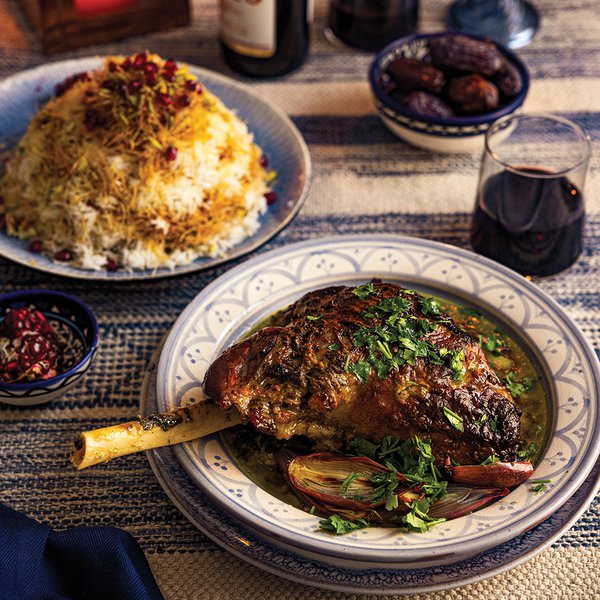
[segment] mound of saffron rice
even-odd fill
[[[198,257],[219,255],[259,229],[259,216],[266,211],[274,174],[268,170],[267,160],[245,124],[182,65],[148,52],[128,57],[107,57],[99,70],[73,75],[56,87],[56,95],[38,111],[21,140],[11,152],[0,177],[0,214],[9,234],[29,241],[31,250],[84,269],[142,269],[171,268],[194,261]]]

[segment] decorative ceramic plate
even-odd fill
[[[53,261],[46,257],[28,251],[26,242],[7,235],[4,231],[0,231],[0,256],[50,274],[90,280],[136,280],[174,276],[206,269],[244,255],[258,248],[283,229],[299,211],[308,193],[311,176],[311,162],[307,147],[300,133],[288,117],[278,108],[253,94],[244,86],[231,79],[205,69],[189,65],[190,72],[215,94],[247,124],[256,142],[270,158],[271,167],[277,171],[277,180],[274,188],[279,198],[260,219],[261,225],[257,232],[230,249],[222,256],[211,258],[200,258],[190,264],[179,266],[172,270],[166,269],[127,272],[123,270],[114,272],[86,270]],[[72,74],[98,68],[103,61],[100,57],[92,57],[51,63],[19,73],[0,82],[0,150],[9,149],[24,134],[31,119],[40,107],[54,92],[54,86]]]
[[[517,566],[545,549],[567,531],[582,514],[593,500],[600,486],[600,460],[595,466],[586,480],[570,499],[546,520],[518,537],[474,557],[445,565],[406,569],[382,567],[363,569],[327,563],[298,550],[281,548],[280,541],[263,536],[225,512],[197,488],[181,466],[172,448],[167,447],[148,452],[148,459],[161,486],[182,514],[196,527],[216,543],[239,558],[271,573],[307,585],[350,593],[411,594],[432,592],[467,585],[492,577]],[[156,358],[148,364],[141,393],[140,414],[149,414],[158,410],[156,395]]]
[[[552,480],[547,489],[535,495],[528,485],[521,485],[504,498],[471,515],[443,523],[424,533],[407,533],[395,528],[373,527],[335,538],[318,530],[319,517],[305,513],[271,496],[245,476],[228,452],[218,434],[176,447],[173,451],[193,482],[217,504],[260,534],[320,557],[322,561],[350,560],[363,567],[386,564],[408,567],[426,562],[431,565],[455,562],[506,542],[549,517],[576,492],[595,464],[600,450],[600,375],[597,357],[576,325],[552,299],[528,280],[494,262],[464,250],[421,239],[388,235],[360,235],[308,241],[266,253],[222,275],[204,290],[185,309],[166,340],[157,375],[158,406],[161,412],[202,398],[201,383],[208,365],[225,349],[264,318],[313,289],[336,284],[357,284],[377,277],[454,299],[460,304],[477,307],[492,315],[508,332],[520,339],[541,369],[550,394],[552,411],[549,439],[533,477]]]

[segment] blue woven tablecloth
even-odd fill
[[[101,346],[84,384],[47,407],[20,409],[0,405],[0,501],[58,529],[81,525],[117,525],[132,533],[142,546],[166,598],[342,598],[342,594],[294,584],[239,561],[208,540],[179,513],[159,486],[143,453],[83,472],[73,471],[67,462],[74,432],[128,419],[136,414],[144,365],[179,314],[202,288],[232,265],[180,278],[118,285],[72,281],[41,274],[0,259],[0,292],[43,286],[72,293],[86,301],[99,318]],[[400,143],[380,124],[369,97],[365,74],[372,56],[329,45],[322,35],[327,3],[317,0],[310,57],[302,69],[283,79],[247,83],[288,112],[303,134],[313,155],[314,177],[309,197],[298,219],[259,252],[298,240],[341,233],[394,232],[429,238],[466,247],[469,216],[473,204],[479,156],[436,156]],[[535,80],[526,107],[532,111],[546,110],[570,116],[600,140],[600,12],[590,0],[535,0],[542,14],[542,29],[532,44],[520,51]],[[451,591],[417,596],[424,598],[600,598],[600,503],[596,501],[568,533],[528,563],[484,582]],[[596,348],[600,348],[600,162],[594,156],[586,189],[589,215],[584,255],[568,273],[539,284],[573,317]],[[144,48],[237,77],[224,66],[216,38],[218,7],[216,0],[195,0],[192,27],[80,50],[50,58],[133,52]],[[13,0],[0,0],[0,78],[46,61]],[[423,1],[421,31],[441,30],[447,2]]]

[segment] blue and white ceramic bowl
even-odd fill
[[[527,68],[515,53],[499,44],[495,44],[509,61],[515,65],[521,74],[523,85],[521,91],[514,99],[495,110],[479,115],[444,118],[430,117],[412,111],[390,96],[384,89],[384,76],[387,66],[399,57],[425,59],[429,56],[429,43],[431,39],[449,35],[445,32],[432,34],[418,34],[402,38],[393,42],[378,53],[370,67],[369,79],[376,107],[382,121],[396,136],[413,145],[437,152],[456,153],[478,152],[483,150],[485,133],[492,123],[499,118],[512,113],[521,107],[528,93],[530,80]],[[466,36],[475,39],[483,39],[476,36]]]
[[[61,396],[76,384],[90,367],[98,345],[99,335],[97,322],[93,313],[81,300],[62,292],[36,289],[13,292],[0,296],[0,323],[3,319],[7,309],[33,306],[40,311],[67,345],[69,349],[69,368],[56,376],[45,380],[19,383],[0,383],[0,402],[20,406],[29,406],[43,404]]]
[[[518,339],[538,365],[549,394],[549,426],[547,442],[533,478],[551,480],[546,489],[534,494],[529,484],[521,485],[503,498],[475,513],[441,524],[424,533],[407,533],[395,528],[372,527],[341,536],[328,536],[318,529],[319,517],[299,510],[269,494],[244,473],[218,434],[173,447],[173,453],[189,477],[219,508],[285,550],[292,550],[339,567],[367,569],[436,567],[472,557],[515,538],[555,513],[578,489],[594,467],[600,453],[600,365],[588,341],[567,314],[536,285],[499,264],[468,251],[422,239],[391,235],[349,235],[294,243],[254,258],[228,271],[204,288],[182,313],[165,341],[156,374],[157,407],[162,412],[203,399],[202,381],[208,367],[217,356],[270,315],[311,290],[332,285],[356,285],[375,277],[455,300],[458,304],[482,310]]]

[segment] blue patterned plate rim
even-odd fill
[[[373,546],[368,539],[353,534],[333,539],[315,536],[314,531],[298,530],[299,516],[291,524],[266,513],[264,504],[259,507],[235,498],[229,480],[226,486],[213,476],[223,465],[211,471],[211,459],[206,453],[209,444],[219,444],[213,437],[175,447],[175,455],[194,482],[216,502],[255,529],[273,538],[284,535],[289,543],[309,551],[363,561],[372,559],[374,546],[380,561],[399,562],[404,551],[412,560],[452,554],[462,556],[506,542],[550,516],[577,490],[593,467],[600,452],[600,372],[597,358],[588,341],[573,321],[557,303],[537,286],[506,267],[466,250],[424,239],[398,235],[366,234],[307,240],[265,253],[227,272],[207,286],[186,308],[176,322],[167,338],[158,367],[158,405],[160,410],[167,410],[180,403],[186,387],[174,376],[181,362],[179,355],[183,343],[189,356],[193,355],[189,338],[190,321],[194,320],[193,332],[205,320],[215,321],[214,308],[229,294],[235,296],[238,280],[244,281],[254,273],[286,272],[283,266],[300,256],[306,265],[316,256],[325,254],[329,257],[360,251],[362,245],[376,250],[394,248],[409,260],[411,251],[420,252],[419,257],[428,256],[431,265],[444,260],[473,279],[471,286],[492,279],[529,302],[540,314],[525,314],[524,321],[535,335],[544,335],[549,323],[565,340],[568,353],[563,365],[549,374],[562,386],[571,385],[582,398],[580,414],[561,431],[555,430],[536,472],[537,477],[557,472],[556,489],[535,498],[522,486],[494,505],[510,514],[511,505],[517,504],[519,518],[492,518],[493,506],[448,524],[449,528],[465,524],[461,536],[439,533],[450,537],[431,540],[424,534],[418,534],[418,541],[411,540]],[[209,349],[217,354],[245,331],[235,325],[226,326],[225,343]],[[251,312],[256,322],[266,315],[255,310],[260,303],[246,299],[242,311],[245,319]],[[354,265],[353,278],[363,280],[375,276],[386,277],[386,272],[361,270],[360,265]],[[426,277],[421,273],[420,282],[446,292],[454,287]],[[574,450],[573,428],[583,421],[585,426],[580,434],[580,455]],[[330,285],[333,281],[318,278],[307,283],[303,290]],[[565,450],[568,456],[556,460],[547,453],[556,446]],[[563,369],[578,368],[585,380],[580,382]],[[564,411],[569,400],[561,396],[561,407],[555,407],[555,411]],[[481,294],[497,293],[497,284],[487,290],[480,286]],[[482,306],[490,299],[472,298],[473,303]],[[201,383],[200,377],[190,384],[197,391]],[[251,500],[256,499],[256,490],[248,487]],[[396,272],[395,279],[406,279],[410,275],[404,271],[401,278]],[[351,279],[350,273],[343,273],[343,279]],[[557,461],[565,463],[553,471]],[[536,318],[546,318],[544,323],[535,322]],[[221,445],[219,455],[227,454]],[[273,292],[269,292],[269,301],[273,301]],[[201,315],[195,314],[202,306]]]
[[[546,520],[513,539],[478,555],[441,566],[426,566],[422,569],[384,568],[378,569],[342,568],[301,554],[301,550],[295,551],[278,547],[277,541],[261,534],[222,510],[197,488],[181,466],[171,446],[146,452],[151,467],[160,485],[175,506],[189,522],[220,547],[242,560],[274,575],[309,586],[347,593],[378,593],[386,595],[428,593],[474,584],[514,568],[537,555],[565,534],[583,514],[600,489],[600,459],[596,464],[593,471],[571,498]],[[161,349],[160,345],[145,372],[140,399],[140,414],[149,414],[158,410],[156,395],[157,360]]]
[[[261,224],[257,232],[234,246],[222,256],[211,258],[200,258],[189,264],[170,269],[162,269],[127,272],[123,270],[113,272],[86,270],[55,262],[44,256],[28,252],[27,242],[8,235],[0,230],[0,256],[27,267],[51,274],[75,279],[101,281],[133,281],[171,277],[192,273],[211,268],[253,252],[283,230],[298,213],[308,195],[312,174],[310,153],[302,135],[291,120],[279,107],[253,93],[248,87],[224,75],[186,63],[193,74],[242,118],[247,123],[257,142],[269,157],[272,168],[278,170],[278,179],[274,188],[279,198],[260,219]],[[55,85],[69,75],[99,67],[103,57],[95,56],[53,62],[20,72],[0,81],[0,152],[8,149],[25,132],[27,125],[41,104],[51,96]],[[269,125],[276,137],[272,138],[266,127],[256,127],[260,124]]]

